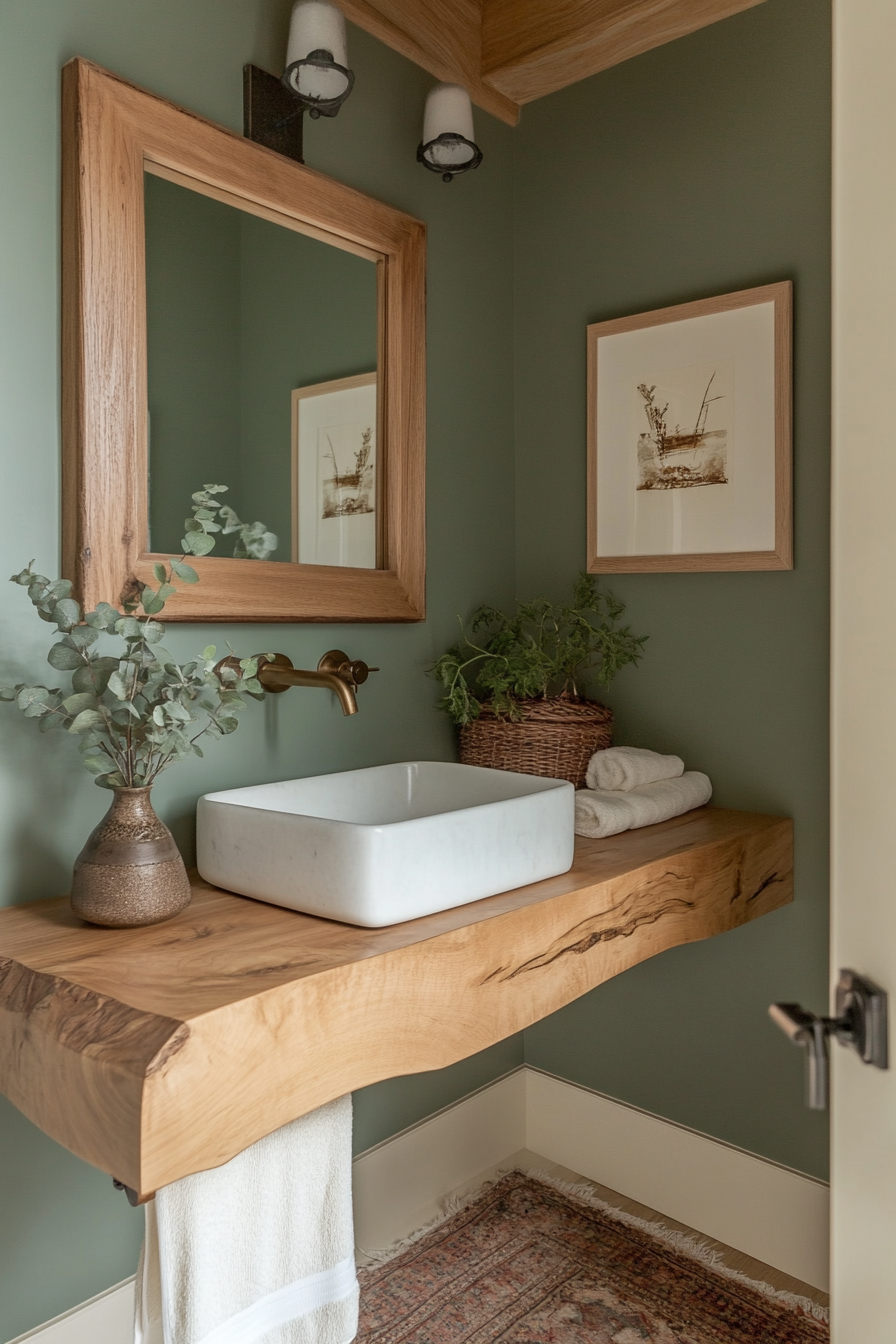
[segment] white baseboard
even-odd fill
[[[526,1068],[527,1148],[811,1285],[828,1291],[829,1185],[731,1145],[532,1068]]]
[[[828,1189],[827,1184],[715,1139],[535,1069],[524,1066],[356,1157],[354,1165],[355,1231],[360,1248],[385,1246],[427,1223],[447,1193],[459,1190],[524,1148],[583,1175],[824,1291],[828,1281]],[[9,1344],[131,1344],[133,1287],[130,1279]]]
[[[353,1183],[356,1244],[361,1248],[385,1247],[424,1225],[438,1213],[438,1200],[526,1146],[526,1070],[521,1068],[360,1155],[354,1162]]]
[[[80,1344],[133,1344],[134,1298],[134,1279],[131,1277],[27,1333],[10,1340],[8,1344]]]

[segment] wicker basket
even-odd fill
[[[587,766],[594,752],[612,744],[612,713],[607,707],[595,701],[572,701],[560,698],[522,702],[523,719],[517,722],[497,717],[488,705],[484,706],[478,719],[460,728],[460,759],[462,763],[568,780],[578,788],[584,786]]]

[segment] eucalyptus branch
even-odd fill
[[[203,755],[197,741],[202,735],[223,736],[237,729],[238,716],[249,699],[263,699],[255,660],[242,660],[238,671],[223,684],[215,673],[215,649],[211,645],[192,661],[179,666],[161,646],[166,628],[155,618],[177,589],[176,582],[194,584],[199,576],[186,557],[208,555],[215,546],[214,532],[228,530],[215,522],[215,496],[227,487],[210,485],[193,496],[193,516],[186,520],[182,556],[154,565],[155,586],[134,584],[121,610],[102,602],[92,611],[83,613],[66,580],[52,581],[27,567],[10,580],[25,589],[40,618],[56,626],[57,637],[46,658],[55,671],[71,673],[71,692],[39,685],[0,686],[0,699],[15,702],[26,717],[38,719],[41,732],[60,727],[77,737],[84,764],[101,787],[139,787],[151,784],[167,766],[192,754]],[[208,720],[198,734],[189,729],[199,721],[194,710],[202,711]]]

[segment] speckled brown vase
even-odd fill
[[[105,817],[91,834],[75,863],[70,903],[74,913],[87,922],[108,927],[136,927],[154,924],[170,918],[186,907],[191,899],[191,888],[183,861],[170,832],[157,816],[150,800],[151,787],[129,788],[115,788],[112,803]]]

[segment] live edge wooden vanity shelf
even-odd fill
[[[29,1118],[65,1147],[147,1197],[163,1184],[224,1162],[263,1135],[339,1095],[387,1077],[444,1067],[532,1024],[616,974],[670,947],[722,933],[791,902],[793,896],[791,820],[705,807],[668,822],[601,841],[579,839],[570,873],[419,920],[380,929],[351,927],[228,894],[195,879],[192,906],[168,923],[127,931],[82,925],[62,900],[42,901],[0,911],[0,1088]]]

